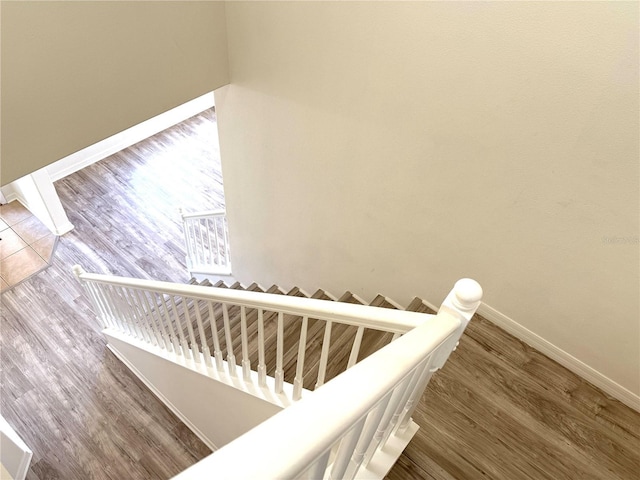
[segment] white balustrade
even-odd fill
[[[86,273],[79,267],[75,267],[76,274],[87,290],[104,327],[129,336],[152,347],[172,353],[182,358],[215,370],[217,378],[222,374],[232,379],[241,379],[247,383],[253,383],[252,371],[257,373],[257,387],[267,387],[268,360],[273,369],[272,395],[287,394],[287,403],[301,399],[305,380],[314,381],[316,388],[324,384],[330,358],[331,330],[334,324],[352,325],[352,345],[347,368],[351,368],[356,362],[365,328],[396,334],[404,334],[425,320],[430,315],[321,300],[218,288],[160,282]],[[315,378],[305,379],[304,365],[307,358],[307,339],[309,319],[324,323],[324,335]],[[298,337],[298,344],[285,359],[285,340],[291,330]],[[285,367],[294,363],[295,378],[285,379]],[[269,338],[274,339],[272,351],[264,351],[267,339],[266,330]],[[346,343],[351,340],[343,335],[339,341]],[[315,325],[315,331],[322,331],[323,325]],[[293,387],[284,389],[289,382]],[[250,353],[250,336],[253,348]],[[238,364],[243,371],[239,375]]]
[[[211,477],[241,480],[266,479],[328,479],[383,478],[389,465],[376,464],[376,456],[392,438],[402,435],[402,419],[416,390],[430,374],[434,360],[448,357],[466,325],[468,314],[474,310],[480,299],[481,291],[475,282],[466,282],[459,287],[469,294],[461,293],[465,314],[445,308],[438,314],[358,363],[320,388],[176,476],[173,480],[192,480]]]
[[[187,253],[186,258],[187,267],[191,274],[208,274],[227,275],[231,273],[231,265],[228,228],[225,210],[215,210],[185,213],[180,208],[180,213],[182,218],[186,249]]]
[[[285,409],[176,477],[185,480],[209,477],[243,479],[307,478],[358,479],[361,472],[382,468],[375,462],[377,451],[415,432],[409,432],[410,418],[432,374],[445,363],[480,302],[482,291],[476,281],[465,279],[458,282],[435,315],[289,296],[89,274],[76,265],[74,272],[85,287],[105,328],[130,337],[160,351],[172,352],[184,362],[191,362],[218,380],[225,377],[234,385],[244,382],[252,392],[268,390],[269,398],[286,396]],[[331,363],[331,329],[344,324],[355,327],[347,369],[326,383],[327,368]],[[310,330],[323,336],[313,393],[304,389],[307,340]],[[365,328],[393,333],[393,341],[357,363]],[[290,327],[298,339],[298,345],[285,356],[285,335]],[[295,377],[290,384],[285,378],[285,363],[295,361]],[[236,353],[240,355],[241,375],[237,372]],[[386,474],[380,471],[372,476]]]

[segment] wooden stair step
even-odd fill
[[[260,292],[264,293],[265,291],[260,285],[255,282],[254,282],[246,289],[253,291]]]
[[[333,323],[332,327],[325,383],[346,370],[347,364],[357,329],[355,326]],[[313,391],[317,378],[324,335],[327,322],[309,317],[308,322],[305,356],[303,372],[304,387]],[[284,315],[283,370],[285,381],[293,383],[296,374],[299,343],[302,324],[302,317],[295,315]],[[271,311],[263,311],[266,373],[273,376],[275,372],[277,352],[277,335],[278,313]],[[258,309],[245,308],[249,359],[252,369],[256,370],[258,362]],[[391,342],[393,334],[365,328],[358,358],[358,362]],[[241,366],[242,354],[241,321],[241,307],[236,305],[228,305],[228,311],[233,350],[237,364]],[[213,355],[213,342],[208,307],[205,303],[189,301],[185,304],[177,301],[176,306],[183,317],[187,306],[191,320],[195,323],[196,315],[196,308],[200,308],[200,314],[208,341],[208,347]],[[277,285],[270,286],[266,291],[255,282],[245,288],[239,281],[228,287],[222,280],[211,286],[219,288],[227,288],[299,297],[304,298],[309,297],[304,291],[296,286],[285,292]],[[367,304],[360,298],[349,290],[337,299],[326,291],[318,288],[310,298],[354,304]],[[228,354],[225,335],[222,304],[213,307],[222,355],[226,359]],[[396,302],[382,295],[377,295],[369,304],[375,307],[393,309],[401,308]],[[405,310],[432,313],[431,309],[416,297]],[[196,325],[194,325],[194,335],[199,345],[200,335]],[[208,286],[211,282],[205,281],[197,284]],[[185,327],[184,335],[188,339],[188,332]]]
[[[309,296],[303,291],[298,287],[293,287],[290,291],[286,293],[286,295],[291,296],[301,297],[305,298],[309,298]]]
[[[246,308],[245,314],[247,329],[247,335],[249,350],[249,358],[251,362],[253,357],[257,358],[258,316],[258,309]],[[233,349],[236,355],[238,365],[241,363],[242,340],[241,335],[241,309],[233,319],[230,318],[231,332],[233,340]],[[262,292],[262,289],[254,283],[243,290],[249,291]]]
[[[338,323],[333,323],[330,338],[329,357],[325,378],[325,383],[346,370],[351,349],[357,329],[357,327]],[[336,301],[345,303],[360,304],[364,304],[364,302],[351,292],[347,291]],[[317,362],[319,365],[319,357]]]
[[[326,300],[331,301],[337,301],[337,298],[332,295],[329,293],[321,289],[319,289],[313,294],[312,294],[310,298]]]
[[[275,285],[273,285],[267,289],[266,293],[277,294],[282,295],[286,295],[286,294],[279,286],[274,284]]]
[[[360,351],[358,357],[358,361],[362,360],[391,342],[393,337],[392,333],[367,328],[364,332]],[[379,294],[371,301],[370,306],[397,310],[399,308],[398,304],[384,296]]]
[[[421,298],[415,297],[405,310],[415,312],[421,313],[436,314],[437,312],[427,305],[424,302]]]

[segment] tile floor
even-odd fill
[[[32,275],[39,272],[48,266],[55,250],[57,238],[34,216],[23,206],[19,202],[15,201],[0,206],[0,290],[11,288]]]

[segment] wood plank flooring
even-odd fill
[[[187,209],[218,208],[224,204],[215,129],[215,114],[209,111],[55,183],[75,230],[61,238],[51,267],[2,294],[0,340],[0,407],[3,415],[35,452],[28,479],[166,479],[208,454],[204,445],[107,351],[90,305],[69,269],[78,262],[88,271],[183,282],[188,281],[177,206]],[[435,375],[413,418],[422,427],[388,476],[390,480],[409,479],[640,479],[640,415],[478,316],[443,370]]]
[[[35,453],[27,479],[112,479],[168,479],[208,454],[209,450],[139,381],[107,350],[97,322],[85,295],[69,269],[77,262],[90,271],[183,282],[187,280],[178,207],[189,209],[218,208],[224,205],[213,110],[209,111],[57,182],[56,187],[75,230],[60,238],[51,267],[2,294],[0,340],[1,389],[0,406],[2,414]]]
[[[420,478],[448,479],[455,478],[580,479],[638,479],[640,470],[640,415],[597,389],[533,349],[520,342],[481,317],[476,316],[444,369],[435,375],[414,416],[421,429],[405,451],[402,461],[390,472],[389,479]]]

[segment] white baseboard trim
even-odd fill
[[[635,394],[555,345],[551,343],[485,303],[481,303],[477,313],[522,341],[586,380],[631,408],[640,412],[640,396]]]
[[[154,395],[160,399],[164,404],[168,408],[206,445],[214,452],[219,448],[208,438],[185,416],[147,379],[131,362],[115,348],[110,344],[106,345],[112,353],[136,375]]]
[[[9,202],[16,200],[32,213],[35,211],[37,211],[34,206],[29,203],[27,199],[23,197],[18,195],[12,190],[10,190],[11,193],[6,197]],[[51,229],[52,233],[57,236],[61,236],[69,232],[74,229],[74,225],[69,221],[67,221],[62,224],[55,226]],[[41,221],[43,220],[39,218]]]
[[[29,198],[18,191],[16,191],[16,184],[21,180],[19,179],[11,183],[2,187],[1,191],[5,199],[6,203],[17,201],[21,204],[41,221],[44,225],[48,227],[54,235],[61,236],[69,232],[74,229],[74,225],[67,219],[61,223],[51,223],[51,217],[43,214],[42,209],[38,208],[37,205],[33,205],[29,202]]]
[[[18,199],[16,192],[12,188],[11,184],[9,184],[2,187],[1,192],[3,196],[5,201],[4,203],[9,203]]]
[[[214,94],[210,92],[132,127],[76,152],[53,163],[46,167],[52,181],[57,181],[85,167],[105,158],[189,118],[205,110],[214,106]]]

